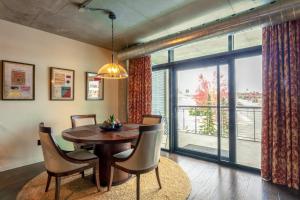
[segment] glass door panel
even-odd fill
[[[161,115],[164,126],[164,133],[162,141],[162,148],[167,149],[169,149],[169,124],[170,120],[169,115],[169,71],[170,70],[166,69],[165,70],[161,70],[153,71],[152,74],[152,113],[157,115]]]
[[[239,164],[256,168],[260,168],[261,150],[261,125],[262,115],[261,111],[262,105],[262,58],[260,54],[259,56],[255,56],[238,59],[235,60],[236,94],[236,162]]]
[[[177,147],[181,149],[217,156],[218,154],[218,137],[217,96],[218,86],[217,81],[218,77],[217,66],[207,66],[209,67],[204,67],[186,70],[179,70],[176,72],[177,88],[177,103],[176,107],[177,113],[177,127],[176,131],[177,137]]]

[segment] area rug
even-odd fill
[[[159,189],[155,174],[155,171],[141,175],[141,200],[184,200],[188,198],[191,190],[191,185],[189,179],[186,174],[177,163],[165,157],[161,157],[159,166],[162,188],[160,191]],[[111,191],[107,192],[107,188],[103,187],[101,192],[97,192],[95,185],[91,181],[90,176],[82,179],[81,176],[76,174],[62,179],[60,197],[61,200],[73,200],[77,199],[84,200],[132,200],[136,199],[136,178],[132,177],[129,181],[120,185],[112,187]],[[44,192],[48,173],[44,172],[27,182],[17,196],[17,200],[53,200],[55,191],[55,178],[52,178],[51,184],[48,193]]]

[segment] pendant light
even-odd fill
[[[111,11],[106,9],[99,8],[95,8],[87,7],[87,3],[88,4],[92,1],[90,0],[85,1],[80,7],[81,12],[82,11],[84,10],[97,11],[102,11],[107,14],[108,14],[109,19],[111,19],[112,37],[112,58],[111,63],[108,63],[99,68],[97,77],[105,79],[121,79],[128,78],[128,74],[124,67],[117,63],[115,63],[114,58],[114,20],[116,19],[116,15]]]
[[[106,79],[120,79],[127,78],[128,76],[127,71],[119,64],[114,62],[114,25],[113,23],[116,18],[115,14],[112,12],[110,12],[109,15],[109,19],[111,19],[112,29],[112,62],[104,65],[98,70],[98,77]]]

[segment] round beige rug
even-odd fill
[[[162,156],[159,166],[161,183],[162,183],[162,188],[160,191],[159,189],[155,174],[155,170],[146,174],[141,174],[141,200],[148,200],[152,199],[163,200],[184,200],[188,198],[191,190],[191,184],[186,174],[176,162]],[[82,180],[81,176],[76,174],[62,179],[60,197],[61,200],[72,200],[76,199],[87,200],[132,200],[136,199],[136,178],[134,177],[125,183],[117,186],[113,186],[111,190],[108,193],[106,187],[101,188],[103,192],[98,192],[95,186],[91,181],[90,176]],[[17,196],[17,200],[54,200],[55,184],[55,178],[52,178],[51,184],[48,193],[44,192],[48,173],[44,172],[39,175],[28,182],[22,189]]]

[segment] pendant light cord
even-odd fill
[[[108,14],[109,18],[110,20],[111,18],[112,27],[111,25],[112,31],[112,45],[111,43],[112,47],[112,63],[114,63],[114,22],[113,22],[116,18],[116,16],[114,12],[110,10],[101,8],[96,8],[88,7],[88,4],[93,0],[86,0],[84,3],[79,6],[80,11],[81,10],[85,10],[83,9],[87,10],[94,11],[102,11],[107,14]]]
[[[112,32],[111,30],[112,38],[112,45],[111,43],[112,47],[112,63],[114,63],[114,20],[116,19],[116,15],[111,11],[109,11],[108,16],[109,14],[109,19],[111,19],[111,24]]]
[[[111,25],[112,31],[111,29],[112,39],[111,43],[112,59],[112,63],[109,63],[101,67],[98,71],[98,77],[103,78],[118,79],[127,78],[128,76],[127,72],[122,66],[116,65],[114,63],[114,21],[116,18],[116,16],[114,12],[110,10],[107,9],[90,7],[88,5],[92,0],[86,0],[80,5],[79,6],[79,11],[89,10],[90,11],[99,11],[103,12],[108,15],[109,19],[111,19]],[[111,69],[112,66],[114,68],[113,72]],[[105,67],[108,65],[109,68]],[[117,71],[115,69],[118,68]]]

